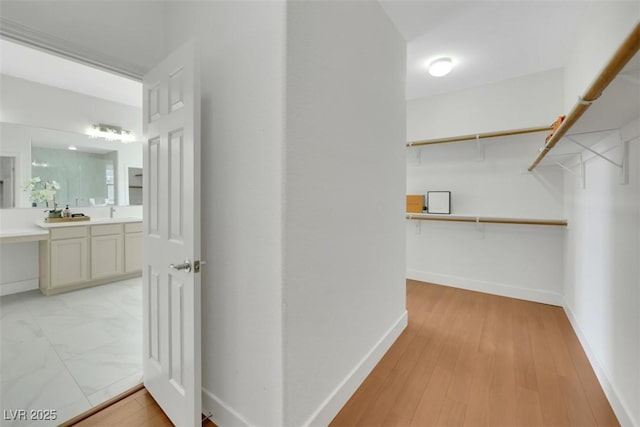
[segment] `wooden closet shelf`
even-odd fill
[[[413,220],[441,221],[456,222],[482,223],[505,224],[530,225],[564,226],[568,224],[566,220],[554,219],[538,219],[516,218],[483,217],[473,216],[457,216],[449,215],[445,216],[441,215],[423,214],[418,214],[406,213],[406,219]]]
[[[539,126],[541,127],[525,128],[501,131],[459,136],[424,140],[409,142],[405,145],[408,147],[412,147],[446,143],[455,142],[469,141],[473,140],[518,135],[530,133],[545,132],[552,130],[552,126]]]

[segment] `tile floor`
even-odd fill
[[[142,381],[142,278],[136,278],[48,297],[42,295],[38,290],[0,297],[0,405],[2,409],[1,426],[39,426],[57,425],[130,388]],[[12,411],[26,409],[28,419],[30,410],[43,410],[56,409],[57,421],[13,420]]]

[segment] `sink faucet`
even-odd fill
[[[109,214],[110,218],[114,218],[114,214],[116,210],[114,206],[110,206],[109,210]]]

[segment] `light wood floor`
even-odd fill
[[[561,308],[408,280],[407,285],[408,326],[381,361],[332,422],[331,426],[547,426],[619,426],[618,422],[564,313]],[[146,426],[151,427],[172,425],[145,389],[74,425],[79,426]],[[203,426],[216,427],[208,421]]]
[[[407,280],[408,326],[391,348],[333,421],[330,426],[614,426],[619,424],[567,319],[562,308]]]
[[[146,389],[142,389],[99,412],[73,425],[79,427],[173,427],[173,425],[151,396]],[[207,420],[201,425],[204,427],[217,427],[211,421]]]

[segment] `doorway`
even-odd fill
[[[143,181],[142,179],[143,175],[142,168],[134,167],[128,167],[128,189],[129,205],[142,205],[143,201],[143,187],[142,185]]]
[[[11,156],[0,156],[0,209],[15,208],[15,157]]]
[[[21,424],[9,411],[46,409],[54,411],[57,424],[88,410],[142,382],[142,278],[134,277],[46,297],[37,289],[3,295],[0,299],[2,351],[0,360],[2,408],[8,418],[1,425]],[[138,115],[128,119],[126,111],[135,111],[136,107],[86,92],[86,87],[75,90],[16,74],[14,67],[11,75],[3,73],[3,110],[16,109],[14,118],[23,113],[16,98],[10,96],[12,86],[26,97],[42,91],[40,104],[50,104],[60,127],[53,127],[47,119],[34,116],[28,126],[18,119],[11,123],[2,123],[3,146],[19,153],[19,158],[2,155],[0,167],[2,185],[0,209],[12,210],[3,215],[2,228],[19,228],[10,222],[27,216],[30,226],[43,216],[46,202],[29,200],[33,194],[21,191],[23,184],[35,177],[58,182],[62,189],[58,189],[56,202],[69,203],[72,212],[83,212],[94,218],[109,219],[110,215],[142,219],[142,206],[121,203],[129,198],[127,168],[135,166],[142,175],[142,146],[138,141],[128,144],[99,138],[91,139],[78,124],[84,119],[75,116],[62,117],[69,111],[86,109],[97,115],[104,114],[103,121],[120,125],[119,119],[142,126],[141,84],[137,81]],[[28,278],[37,283],[39,244],[35,242],[2,244],[2,258],[9,257],[13,253],[24,253],[36,275]],[[15,64],[21,61],[8,59],[5,55],[18,49],[31,51],[30,56],[51,57],[42,60],[57,63],[69,61],[19,45],[0,40],[4,62]],[[17,264],[5,270],[3,262],[2,280],[25,281],[20,275],[25,266]],[[94,77],[97,69],[69,62],[68,80],[90,81],[79,76],[78,67],[85,67]],[[55,75],[54,65],[49,62],[37,67]],[[64,179],[49,175],[54,171],[66,172]],[[116,77],[129,86],[132,80]],[[138,138],[142,137],[141,129],[133,132]],[[114,92],[116,83],[109,81]],[[108,111],[118,112],[109,117]],[[87,128],[96,123],[85,123]],[[121,123],[128,129],[132,125]],[[127,265],[126,257],[121,264]]]

